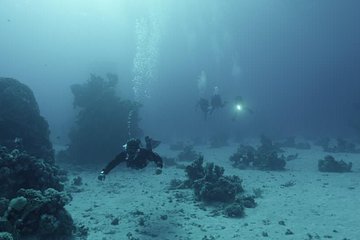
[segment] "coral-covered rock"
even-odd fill
[[[90,78],[86,83],[72,85],[71,90],[74,96],[74,107],[78,109],[78,114],[75,127],[71,131],[69,135],[70,141],[69,148],[58,156],[58,159],[81,163],[102,163],[110,160],[122,149],[122,145],[128,140],[129,136],[134,137],[138,137],[143,134],[138,125],[139,120],[138,111],[142,105],[136,102],[122,100],[116,93],[118,80],[116,76],[109,74],[106,79],[93,75]]]
[[[261,145],[256,149],[249,145],[242,145],[238,148],[236,153],[235,153],[229,158],[233,166],[242,169],[248,168],[250,167],[261,170],[284,170],[286,164],[286,160],[285,156],[281,155],[279,157],[279,153],[282,152],[278,145],[273,144],[272,140],[262,135],[260,141]]]
[[[0,200],[0,217],[4,215],[5,211],[6,211],[9,204],[9,200],[7,198],[1,197]]]
[[[252,146],[246,145],[240,145],[237,150],[238,151],[231,156],[230,157],[230,161],[232,162],[232,166],[236,167],[237,168],[244,169],[249,167],[251,163],[253,163],[255,159],[256,150]]]
[[[341,160],[342,161],[337,161],[333,156],[329,155],[328,155],[323,159],[318,161],[318,167],[319,171],[324,172],[350,172],[352,167],[352,163],[347,163]]]
[[[39,190],[44,190],[48,188],[53,188],[62,191],[64,187],[60,181],[60,171],[58,167],[51,163],[42,159],[31,156],[24,151],[11,151],[0,145],[0,197],[12,198],[16,195],[17,191],[22,188],[31,188]]]
[[[243,205],[238,203],[233,203],[226,207],[225,206],[224,212],[226,216],[234,218],[239,218],[244,217],[245,213],[245,209]]]
[[[242,180],[237,176],[223,176],[224,169],[212,163],[208,163],[204,170],[204,176],[194,182],[193,186],[196,198],[202,201],[207,202],[230,202],[234,201],[237,194],[243,192],[242,184]]]
[[[282,154],[280,157],[276,151],[269,152],[263,151],[264,152],[258,151],[254,163],[253,161],[253,166],[261,170],[284,170],[286,163],[285,157]]]
[[[224,208],[224,213],[230,217],[240,217],[244,216],[243,211],[244,207],[256,205],[253,197],[240,197],[244,191],[242,184],[242,180],[237,176],[224,176],[224,168],[221,167],[212,163],[207,163],[204,168],[203,163],[203,157],[201,156],[190,165],[188,165],[185,169],[188,179],[183,182],[176,181],[172,181],[171,189],[193,188],[195,197],[198,201],[202,201],[206,203],[220,203]],[[230,205],[234,203],[234,207]]]
[[[0,232],[0,240],[13,240],[14,239],[11,233],[5,232]]]
[[[0,78],[0,145],[6,146],[12,149],[15,148],[22,148],[32,155],[38,157],[42,158],[48,161],[53,161],[54,157],[54,152],[49,137],[49,129],[48,124],[44,118],[40,114],[39,108],[33,93],[29,87],[14,79],[8,78]]]
[[[60,236],[62,240],[72,235],[74,228],[73,220],[69,214],[64,208],[65,204],[69,203],[71,197],[63,192],[59,192],[54,189],[48,188],[44,192],[31,189],[20,189],[18,192],[17,197],[12,199],[9,204],[8,208],[4,215],[4,218],[7,222],[8,229],[0,229],[0,231],[7,231],[18,235],[21,237],[29,236],[33,237],[37,236],[37,239],[59,239]],[[19,201],[21,198],[21,208],[15,207]]]
[[[16,211],[22,211],[23,209],[27,204],[27,199],[23,197],[15,197],[17,198],[13,198],[10,202],[8,208]]]
[[[203,167],[203,156],[199,156],[196,160],[193,161],[190,165],[186,166],[185,171],[187,175],[189,181],[191,186],[196,180],[203,178],[205,174],[205,170]]]

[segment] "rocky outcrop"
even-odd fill
[[[106,79],[93,75],[90,78],[86,83],[72,85],[71,89],[74,96],[74,107],[78,109],[76,124],[69,134],[70,142],[67,150],[60,152],[57,159],[61,161],[77,162],[81,164],[98,163],[103,163],[111,159],[122,150],[122,145],[126,143],[129,137],[138,137],[143,134],[138,126],[139,119],[138,112],[140,104],[135,102],[123,100],[117,95],[116,90],[118,80],[116,76],[109,74]]]
[[[10,148],[21,148],[25,150],[30,154],[36,157],[42,158],[48,161],[53,161],[54,156],[52,145],[49,139],[49,133],[50,133],[47,121],[41,116],[37,102],[31,89],[27,86],[12,78],[0,78],[0,144]]]

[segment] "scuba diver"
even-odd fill
[[[153,152],[152,149],[156,148],[160,143],[160,141],[156,141],[147,136],[145,138],[146,148],[142,148],[140,139],[131,139],[124,145],[125,151],[120,152],[99,174],[98,179],[101,181],[105,180],[105,176],[114,168],[121,163],[125,162],[127,167],[139,170],[145,168],[151,160],[155,163],[157,168],[155,173],[158,175],[162,173],[163,163],[162,158],[158,154]]]
[[[209,105],[209,101],[206,99],[202,97],[201,97],[198,102],[197,105],[203,113],[204,115],[204,119],[206,120],[210,109]]]
[[[234,115],[232,119],[233,121],[237,120],[238,117],[240,113],[246,110],[248,113],[253,114],[253,110],[245,105],[243,100],[241,96],[236,96],[234,102],[234,106],[235,110],[234,111]]]
[[[209,112],[212,113],[215,109],[219,109],[224,107],[226,103],[227,102],[223,102],[219,93],[219,89],[216,85],[216,87],[214,87],[214,92],[212,97],[211,98],[211,106]]]

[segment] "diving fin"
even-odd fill
[[[146,145],[146,149],[151,150],[152,150],[159,146],[161,142],[162,141],[155,140],[151,138],[148,136],[146,136],[145,139]]]

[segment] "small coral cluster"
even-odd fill
[[[325,158],[318,161],[318,167],[319,171],[324,172],[350,172],[352,167],[352,163],[347,163],[341,160],[342,161],[337,161],[333,156],[329,155],[328,154]]]
[[[325,152],[336,153],[360,153],[360,149],[356,147],[356,145],[342,138],[337,138],[335,143],[334,144],[330,138],[323,138],[318,140],[315,143],[315,145],[321,146]]]
[[[178,186],[194,189],[194,193],[197,200],[206,203],[219,203],[223,209],[225,214],[230,217],[244,217],[244,207],[255,207],[255,202],[253,197],[243,195],[244,191],[242,184],[242,180],[237,176],[224,176],[224,168],[221,167],[212,163],[208,163],[203,167],[203,158],[201,155],[200,157],[187,166],[185,169],[188,179]]]
[[[279,156],[279,152],[281,151],[277,146],[273,144],[271,140],[261,135],[261,145],[256,149],[249,145],[241,145],[237,150],[237,152],[230,156],[230,160],[233,166],[238,168],[243,169],[251,167],[262,170],[283,170],[286,164],[285,158],[283,155]]]

